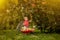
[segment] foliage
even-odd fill
[[[16,29],[17,26],[20,21],[24,19],[23,18],[24,16],[28,16],[29,20],[33,20],[32,21],[31,23],[34,23],[31,25],[37,25],[37,28],[41,29],[39,28],[41,28],[42,31],[46,31],[46,30],[50,32],[51,31],[56,31],[54,30],[59,28],[60,30],[59,25],[60,27],[60,16],[59,11],[55,11],[59,9],[58,8],[54,8],[48,4],[48,2],[44,0],[18,0],[18,4],[17,5],[14,3],[10,1],[12,0],[9,0],[7,3],[6,7],[3,12],[0,12],[0,17],[1,15],[0,20],[1,18],[0,23],[0,29]],[[58,26],[58,27],[57,28],[57,26]],[[39,26],[39,27],[38,27],[38,26]]]

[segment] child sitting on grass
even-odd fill
[[[24,17],[23,26],[25,27],[22,27],[22,30],[26,30],[29,26],[29,22],[28,17]]]
[[[24,17],[24,19],[23,23],[24,27],[22,27],[21,31],[33,31],[33,29],[31,28],[29,28],[29,22],[28,17]]]

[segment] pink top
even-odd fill
[[[24,26],[28,27],[29,25],[29,21],[27,20],[26,19],[23,23]]]

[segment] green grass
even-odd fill
[[[0,40],[60,40],[60,34],[54,33],[48,34],[37,32],[38,33],[29,34],[25,34],[18,32],[14,30],[5,30],[1,31],[0,29]]]

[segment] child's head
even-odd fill
[[[28,17],[24,17],[24,20],[28,20]]]

